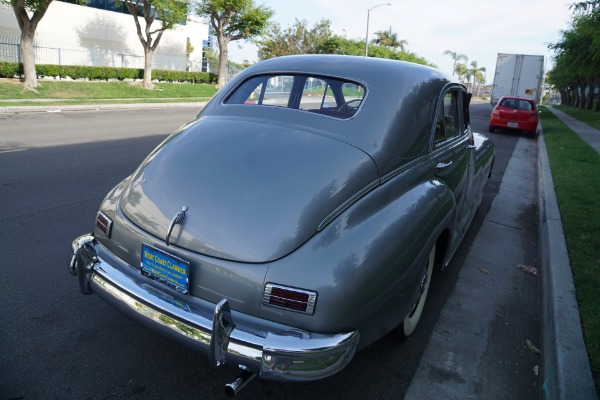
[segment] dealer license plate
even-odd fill
[[[188,293],[189,262],[152,246],[142,244],[141,270],[142,274],[164,285],[184,294]]]
[[[518,128],[518,123],[514,122],[508,122],[508,127],[513,128]]]

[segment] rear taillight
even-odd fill
[[[99,229],[101,231],[108,237],[110,238],[111,234],[112,224],[113,223],[102,211],[98,211],[96,219],[96,225]]]
[[[293,311],[300,312],[312,315],[314,313],[317,297],[317,293],[315,292],[268,283],[265,287],[263,297],[263,304]]]

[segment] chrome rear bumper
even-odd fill
[[[321,379],[337,373],[347,365],[355,353],[359,339],[358,331],[332,335],[312,333],[274,323],[230,310],[228,302],[224,299],[216,305],[189,295],[181,295],[159,287],[141,275],[138,270],[124,263],[94,239],[93,235],[84,235],[73,241],[73,255],[69,269],[72,274],[77,275],[82,293],[86,294],[95,293],[123,313],[164,335],[208,355],[210,365],[217,367],[227,362],[258,374],[261,379],[280,381],[308,381]]]

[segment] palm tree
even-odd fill
[[[455,69],[460,81],[464,83],[465,79],[469,76],[468,72],[468,68],[466,64],[460,63],[455,64]]]
[[[406,40],[398,40],[398,36],[396,32],[392,32],[392,27],[390,26],[387,30],[375,32],[376,37],[375,42],[377,44],[385,47],[389,47],[395,50],[399,47],[402,52],[408,44]]]
[[[475,75],[475,79],[478,85],[477,86],[477,96],[479,97],[481,93],[480,92],[481,87],[486,83],[486,77],[484,73],[485,71],[485,68],[483,68],[484,71],[478,71]]]
[[[450,55],[453,60],[453,71],[452,69],[453,77],[455,72],[457,72],[460,77],[460,73],[458,73],[457,67],[457,63],[461,62],[459,61],[464,61],[465,65],[468,60],[468,58],[466,55],[455,52],[450,50],[446,50],[443,54],[446,55]]]
[[[472,60],[471,65],[472,68],[468,69],[469,77],[469,81],[471,76],[473,77],[473,84],[471,88],[471,92],[475,92],[474,91],[475,84],[478,79],[478,75],[480,78],[482,73],[483,72],[487,71],[485,67],[478,68],[478,64],[477,61],[473,61]]]

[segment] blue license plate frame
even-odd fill
[[[189,293],[189,270],[190,262],[153,246],[144,243],[142,244],[141,265],[141,273],[145,276],[166,286],[180,293],[185,294]]]

